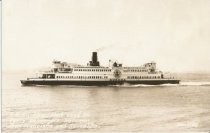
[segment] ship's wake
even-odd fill
[[[180,82],[180,84],[168,84],[154,85],[139,84],[132,85],[132,84],[115,85],[109,85],[112,87],[165,87],[163,86],[168,87],[172,87],[187,86],[210,86],[210,82],[192,82],[188,81],[190,82]]]
[[[122,87],[122,88],[126,87],[124,88],[129,87],[133,88],[142,87],[155,87],[168,86],[180,86],[177,84],[166,84],[158,85],[154,85],[140,84],[134,84],[136,85],[128,84],[124,84],[122,85],[108,85],[111,87]]]
[[[189,82],[180,82],[180,84],[178,85],[185,86],[210,86],[210,82],[193,82],[187,81]]]

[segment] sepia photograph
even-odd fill
[[[179,133],[210,133],[210,0],[1,0],[1,32],[0,36],[1,40],[1,133],[40,133],[91,132],[125,132],[168,133],[172,132]]]

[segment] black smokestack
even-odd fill
[[[94,62],[94,63],[98,61],[97,52],[93,52],[92,55],[92,62]]]
[[[92,55],[92,61],[90,61],[90,66],[100,66],[100,64],[98,60],[97,52],[93,52]]]

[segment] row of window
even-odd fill
[[[104,68],[108,68],[110,67],[105,67],[93,66],[78,66],[76,67],[75,68],[75,69],[86,68],[93,68],[100,69]]]
[[[124,72],[147,72],[147,70],[138,69],[136,70],[124,70]]]
[[[74,69],[74,71],[88,71],[101,72],[111,72],[111,69]]]
[[[144,67],[123,67],[126,69],[142,69]]]
[[[153,79],[160,78],[160,76],[129,76],[126,78],[131,79]]]
[[[55,78],[62,78],[75,79],[108,79],[108,76],[58,76]]]
[[[100,72],[111,72],[111,69],[74,69],[74,71],[87,71]],[[139,69],[135,70],[124,70],[124,72],[147,72],[147,70],[144,70]]]

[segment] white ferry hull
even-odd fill
[[[116,85],[129,84],[143,84],[150,85],[171,84],[179,84],[180,80],[175,79],[167,76],[160,71],[156,69],[156,63],[154,62],[147,63],[141,66],[135,67],[123,67],[122,64],[116,63],[118,62],[113,62],[109,61],[109,63],[113,63],[108,67],[100,66],[100,62],[98,61],[97,52],[93,52],[92,56],[92,60],[86,65],[88,66],[75,65],[71,65],[65,62],[57,61],[53,61],[53,67],[49,70],[51,71],[46,71],[35,77],[31,78],[27,78],[27,80],[21,80],[22,85],[73,85],[96,86]]]

